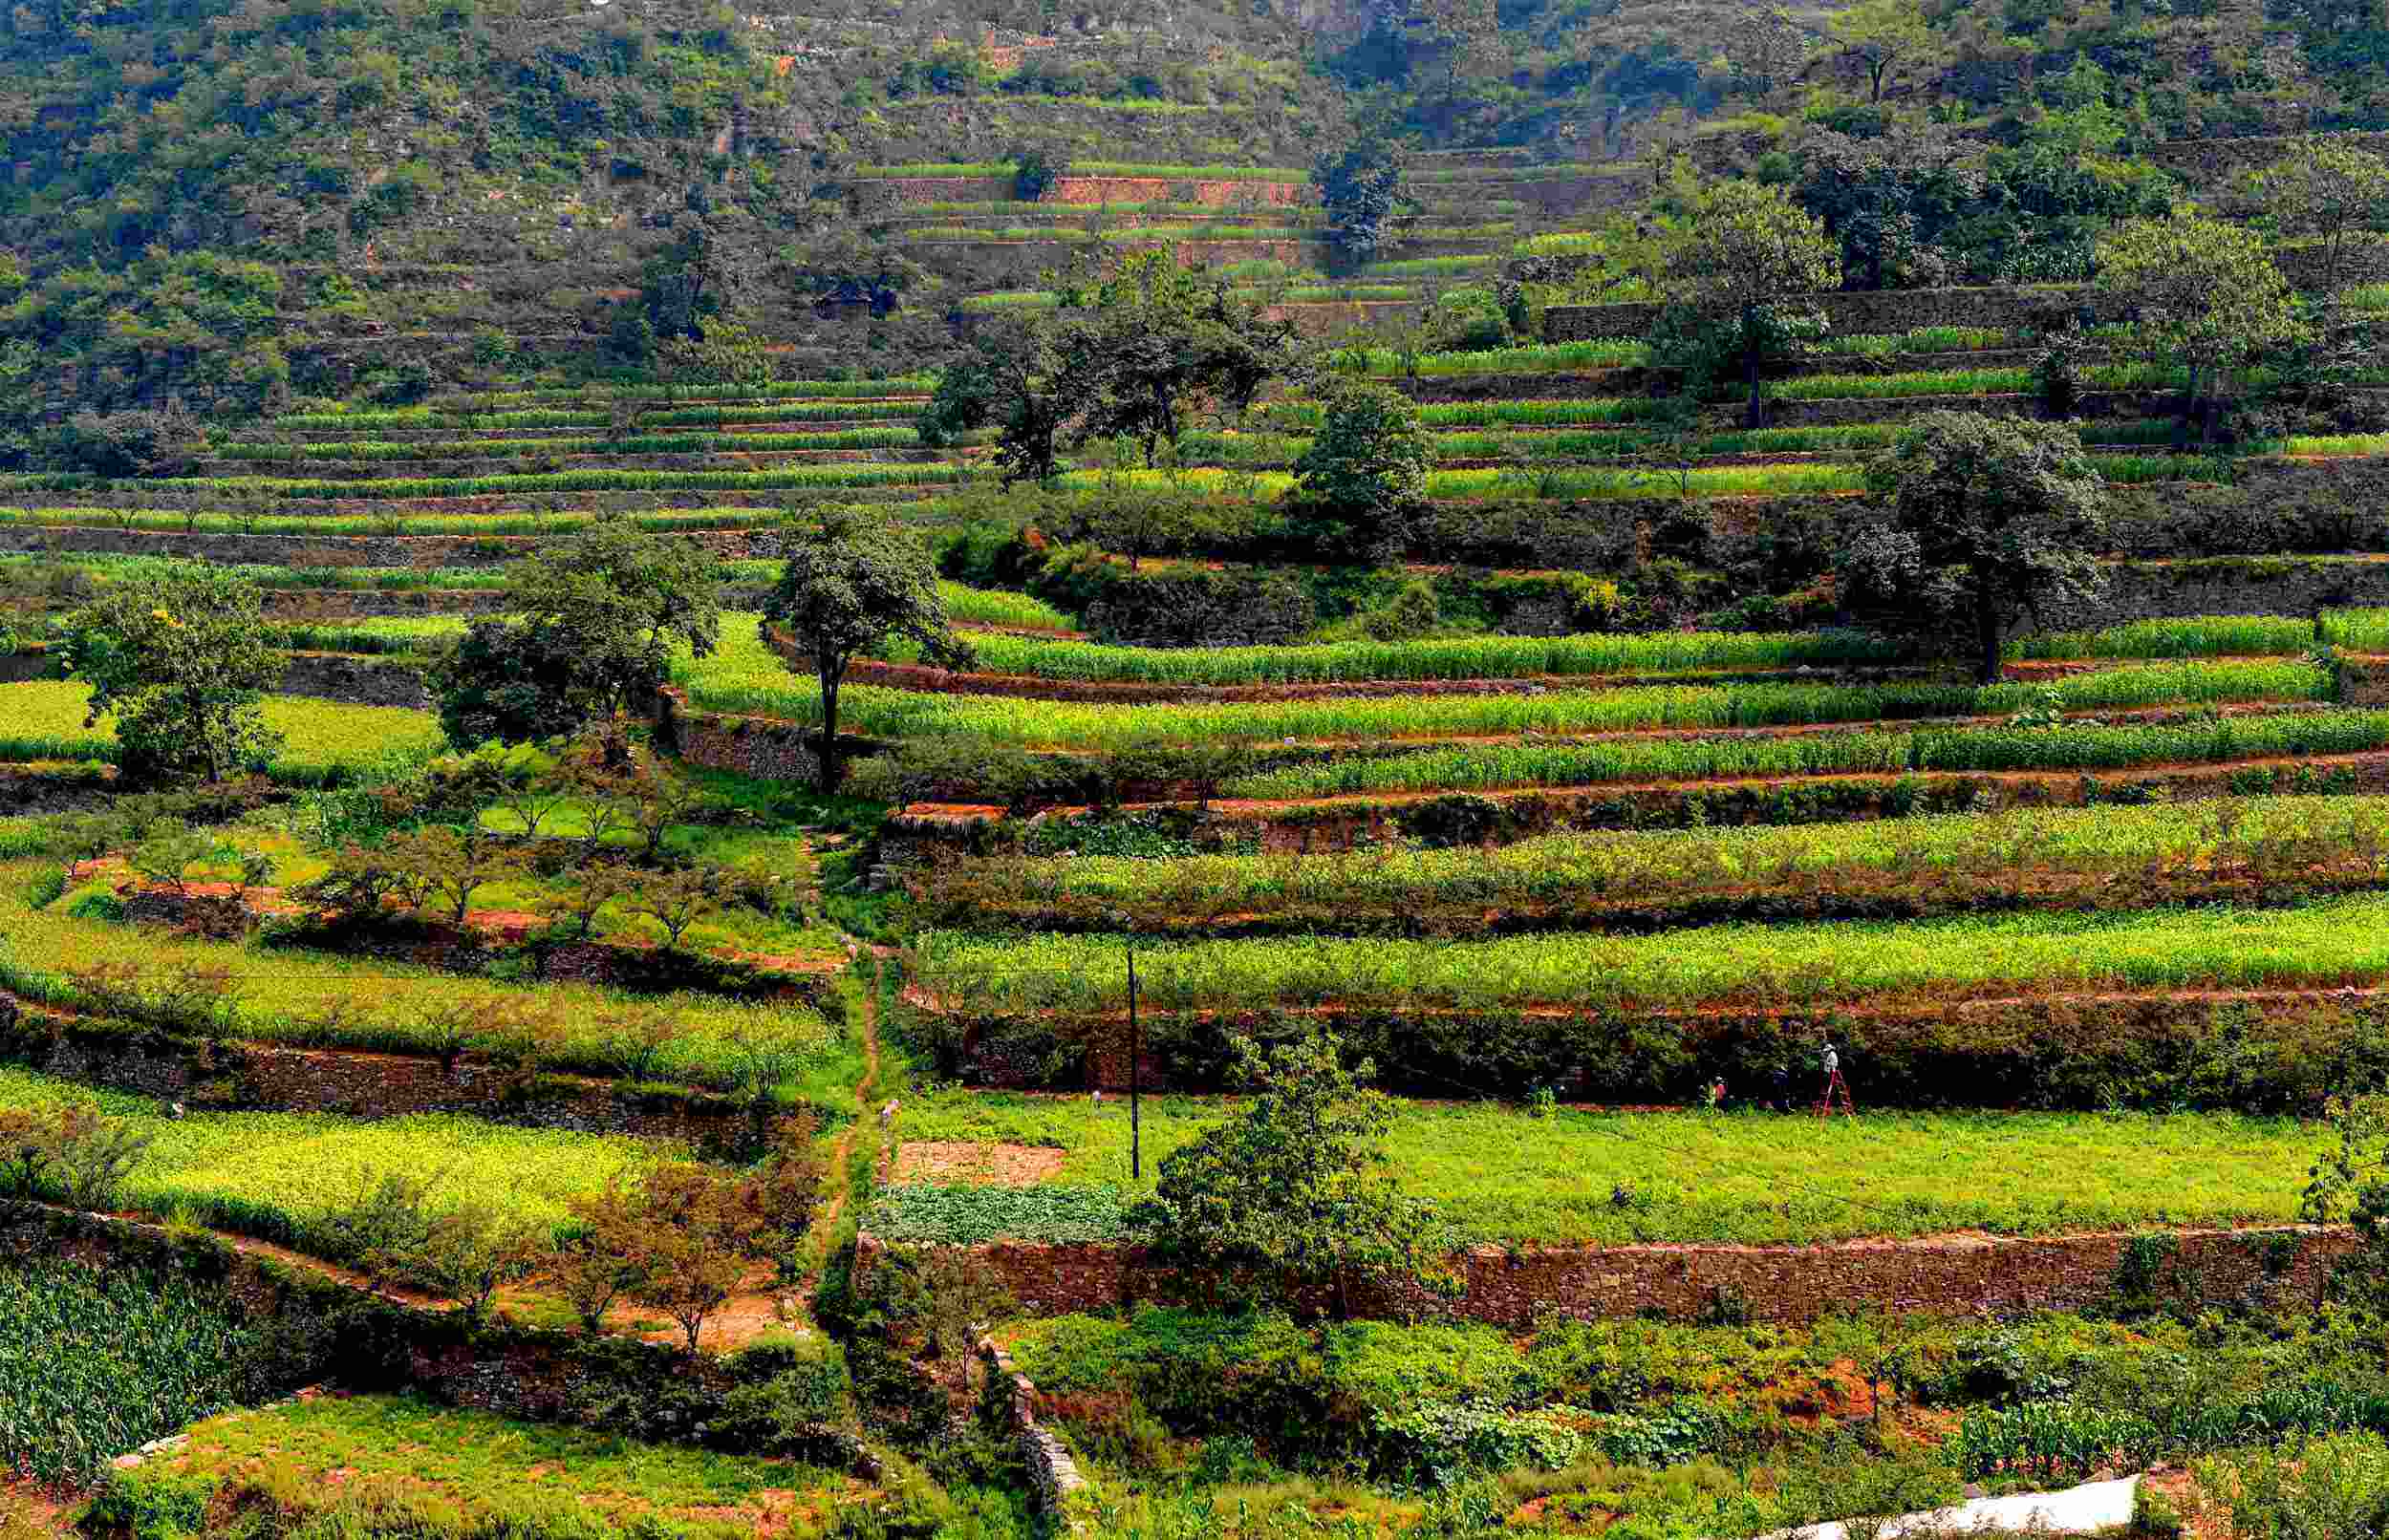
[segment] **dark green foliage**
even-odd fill
[[[46,1484],[75,1487],[93,1481],[114,1456],[228,1406],[258,1399],[274,1389],[266,1330],[246,1321],[219,1292],[189,1276],[122,1266],[103,1270],[79,1262],[53,1259],[0,1265],[0,1465]]]
[[[846,518],[827,520],[817,533],[796,544],[764,607],[767,620],[793,634],[801,656],[810,663],[821,691],[823,726],[820,741],[820,790],[835,790],[842,774],[837,739],[839,688],[853,657],[895,640],[911,641],[934,660],[955,667],[968,659],[968,649],[949,626],[933,565],[920,542],[889,523]]]
[[[90,717],[115,717],[122,769],[137,780],[194,775],[215,782],[239,768],[261,768],[280,747],[280,738],[264,723],[262,695],[281,678],[282,658],[269,648],[262,621],[262,593],[257,588],[226,577],[195,576],[133,580],[115,586],[68,620],[64,652],[67,674],[91,685]]]
[[[1015,201],[1028,203],[1039,202],[1067,171],[1067,158],[1054,156],[1042,147],[1031,146],[1019,152],[1013,158],[1015,164],[1012,196]]]
[[[1362,1087],[1374,1069],[1366,1059],[1347,1068],[1337,1037],[1322,1034],[1281,1044],[1265,1055],[1248,1039],[1236,1040],[1240,1078],[1256,1087],[1252,1099],[1224,1123],[1163,1159],[1154,1193],[1130,1213],[1130,1226],[1151,1236],[1155,1253],[1196,1271],[1208,1288],[1238,1301],[1286,1299],[1313,1291],[1328,1291],[1339,1315],[1348,1313],[1348,1288],[1358,1280],[1388,1281],[1439,1289],[1453,1284],[1441,1256],[1449,1238],[1432,1204],[1405,1194],[1383,1148],[1393,1116],[1390,1099]]]
[[[1405,145],[1382,131],[1367,133],[1341,151],[1321,153],[1312,175],[1328,216],[1328,238],[1345,263],[1356,267],[1376,255],[1391,235],[1389,227],[1401,206],[1399,192],[1407,164]]]
[[[1330,560],[1388,561],[1408,544],[1410,524],[1423,505],[1432,449],[1409,398],[1388,387],[1369,382],[1337,379],[1321,386],[1325,408],[1324,424],[1295,466],[1297,485],[1286,501],[1284,515],[1293,537],[1309,545],[1316,555]]]
[[[2104,549],[2105,484],[2081,453],[2079,433],[2071,426],[1995,419],[1979,414],[1936,412],[1919,419],[1899,445],[1869,467],[1870,488],[1888,509],[1884,522],[1858,533],[1845,563],[1854,607],[1871,607],[1907,629],[1927,632],[1957,621],[1970,633],[1983,683],[1997,679],[2004,626],[2014,612],[2051,601],[2080,601],[2098,592],[2104,578],[2094,558]]]
[[[459,646],[431,672],[443,731],[462,748],[490,740],[520,742],[568,735],[626,709],[664,681],[678,649],[708,656],[720,636],[719,564],[693,542],[640,532],[623,521],[608,518],[547,546],[521,567],[509,595],[517,617],[475,621]]]

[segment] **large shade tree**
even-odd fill
[[[1985,684],[1997,679],[2005,628],[2017,611],[2093,596],[2101,583],[2096,557],[2103,545],[2105,485],[2082,451],[2078,433],[2069,425],[1941,411],[1922,417],[1868,468],[1869,491],[1882,506],[1881,518],[1859,531],[1841,566],[1847,600],[1887,623],[1923,634],[1970,632],[1980,678]]]
[[[195,776],[213,781],[241,767],[263,767],[283,741],[264,719],[263,694],[279,682],[285,661],[269,644],[263,618],[263,593],[253,585],[213,575],[130,580],[116,584],[67,620],[63,648],[66,673],[91,687],[88,725],[114,717],[123,772],[138,780]]]
[[[683,648],[700,658],[713,652],[720,635],[720,563],[692,541],[645,533],[620,520],[604,519],[547,547],[522,566],[508,594],[514,615],[475,621],[458,648],[434,670],[431,682],[444,733],[459,747],[488,741],[524,742],[569,735],[592,724],[609,724],[666,680],[676,652]],[[618,734],[608,731],[610,752],[619,763],[623,750]]]
[[[2202,445],[2210,439],[2220,384],[2228,374],[2305,340],[2310,334],[2293,293],[2257,231],[2189,212],[2178,212],[2168,219],[2129,222],[2098,244],[2098,286],[2128,308],[2134,319],[2125,348],[2158,368],[2188,367],[2185,422],[2196,421]]]
[[[1840,282],[1839,249],[1820,221],[1798,207],[1778,188],[1744,181],[1718,182],[1701,195],[1688,228],[1668,242],[1662,254],[1662,285],[1676,317],[1679,347],[1738,372],[1747,387],[1749,421],[1757,426],[1762,415],[1761,380],[1764,364],[1824,330],[1812,297]]]
[[[843,776],[837,741],[840,686],[854,657],[899,639],[913,643],[932,661],[958,667],[970,659],[969,648],[953,631],[939,590],[936,569],[921,540],[889,522],[851,516],[828,519],[818,532],[798,542],[788,552],[783,575],[766,600],[765,619],[787,633],[795,652],[783,657],[790,669],[811,672],[819,686],[822,717],[818,784],[825,793],[835,789]]]

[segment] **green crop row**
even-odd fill
[[[918,435],[910,427],[868,427],[812,433],[721,435],[634,435],[621,438],[473,438],[443,440],[366,440],[284,444],[246,442],[219,445],[213,452],[221,458],[263,461],[323,460],[357,460],[531,457],[574,454],[717,454],[817,449],[875,449],[915,446]]]
[[[423,1176],[435,1182],[435,1210],[472,1200],[536,1226],[553,1227],[567,1220],[569,1199],[600,1191],[616,1173],[636,1171],[654,1160],[652,1147],[630,1137],[516,1127],[441,1113],[366,1121],[327,1114],[198,1112],[171,1118],[148,1098],[90,1090],[19,1069],[0,1068],[0,1110],[46,1111],[70,1102],[93,1102],[151,1139],[131,1168],[122,1193],[125,1207],[154,1214],[183,1214],[199,1223],[352,1261],[326,1219],[362,1201],[383,1175]]]
[[[561,397],[575,400],[665,401],[830,399],[881,397],[897,394],[923,394],[935,388],[936,378],[930,375],[899,375],[857,380],[799,380],[717,386],[626,383],[598,386],[556,386],[480,393],[465,396],[434,399],[427,410],[453,414],[466,409],[498,409],[533,406]]]
[[[1904,645],[1876,632],[1832,630],[1796,632],[1680,631],[1538,637],[1489,635],[1430,640],[1175,649],[1143,648],[1032,638],[988,637],[976,642],[981,668],[992,673],[1074,680],[1216,685],[1380,680],[1455,680],[1884,663],[1900,661]]]
[[[39,863],[0,864],[0,920],[10,943],[0,953],[0,985],[20,995],[66,1008],[98,1006],[71,972],[108,962],[129,963],[147,978],[183,965],[225,968],[231,975],[226,1029],[241,1038],[417,1055],[436,1053],[441,1043],[432,1021],[442,1012],[461,1013],[469,1020],[524,1003],[549,1005],[564,1028],[552,1067],[601,1076],[621,1074],[620,1045],[609,1021],[626,995],[573,982],[523,983],[456,974],[382,959],[288,948],[226,944],[70,914],[63,904],[34,910],[23,897]],[[746,1003],[687,993],[668,997],[687,1035],[666,1045],[651,1069],[661,1080],[722,1089],[738,1084],[750,1046],[770,1045],[789,1051],[771,1062],[815,1059],[833,1048],[834,1035],[818,1015],[793,1005]]]
[[[1310,172],[1302,169],[1216,165],[1177,165],[1071,160],[1065,176],[1150,179],[1180,181],[1233,181],[1308,183]],[[961,162],[866,165],[855,167],[850,176],[868,179],[897,179],[1011,178],[1019,168],[1010,162]]]
[[[1180,743],[1265,743],[1281,739],[1352,741],[1793,724],[2019,710],[2041,698],[2034,687],[1852,686],[1809,685],[1673,686],[1488,695],[1427,695],[1182,705],[1099,705],[885,689],[850,684],[841,692],[842,722],[851,730],[884,738],[961,738],[1036,748],[1119,752]],[[2331,690],[2324,671],[2295,662],[2163,666],[2098,671],[2057,684],[2057,699],[2070,710],[2317,699]],[[695,708],[812,723],[820,718],[817,686],[790,671],[762,641],[751,614],[726,617],[721,649],[703,661],[681,660],[675,674]],[[1463,762],[1517,753],[1567,752],[1561,745],[1486,747],[1459,755]],[[983,657],[1013,639],[979,635]]]
[[[424,654],[441,651],[462,638],[470,621],[465,616],[428,616],[374,617],[341,622],[279,624],[269,622],[265,632],[270,646],[288,650],[369,654]]]
[[[607,410],[553,408],[475,414],[417,409],[295,415],[267,420],[269,430],[338,430],[439,429],[455,433],[470,427],[492,430],[610,426],[613,417]],[[794,409],[766,402],[742,407],[654,408],[639,415],[639,426],[721,427],[753,421],[771,422],[796,416],[807,420],[860,420],[910,418],[921,409],[915,399],[809,401]]]
[[[119,1263],[105,1269],[58,1257],[0,1266],[0,1467],[45,1487],[74,1490],[95,1484],[116,1456],[268,1390],[257,1371],[267,1330],[241,1318],[218,1289],[181,1273],[149,1274]]]
[[[2366,894],[2288,909],[2210,908],[1789,926],[1733,924],[1644,937],[1555,933],[1480,941],[1429,942],[1325,937],[1144,943],[1136,949],[1141,1000],[1154,1010],[1306,1008],[1335,1001],[1496,1010],[1532,1004],[1682,1009],[1730,1005],[1817,1007],[1910,997],[1957,997],[2071,991],[2333,987],[2377,983],[2389,976],[2389,896]],[[931,930],[915,950],[912,975],[928,995],[971,1011],[1109,1011],[1126,1003],[1120,937],[1043,934],[999,939]]]
[[[177,578],[205,574],[227,576],[269,589],[338,589],[364,592],[415,592],[454,589],[501,589],[512,583],[511,573],[496,567],[294,567],[250,564],[219,564],[146,555],[90,552],[49,552],[36,555],[0,555],[0,573],[32,574],[74,568],[102,582]]]
[[[950,617],[957,621],[1036,630],[1067,631],[1075,625],[1070,617],[1029,595],[1001,590],[978,589],[948,581],[939,582],[939,593]],[[779,563],[766,563],[770,578],[776,578]]]
[[[0,508],[0,525],[97,527],[187,533],[294,536],[398,536],[448,535],[478,537],[548,535],[585,527],[602,516],[587,512],[488,514],[422,514],[394,504],[388,514],[257,514],[73,507]],[[787,511],[776,508],[720,508],[618,515],[634,527],[656,533],[771,527],[786,524]]]
[[[398,708],[274,696],[263,704],[268,725],[286,736],[286,745],[264,770],[270,779],[286,784],[311,786],[338,785],[393,758],[427,757],[439,743],[438,727],[426,714]],[[33,681],[0,685],[0,706],[6,707],[6,728],[0,730],[0,761],[55,760],[93,763],[115,762],[118,752],[112,728],[85,726],[89,687],[70,681]]]
[[[2092,631],[2030,632],[2008,640],[2004,655],[2015,659],[2160,658],[2290,655],[2305,652],[2318,644],[2315,622],[2276,616],[2201,616],[2143,621]],[[2349,610],[2329,612],[2322,621],[2320,640],[2360,649],[2360,640],[2389,633],[2389,611]]]
[[[1219,854],[1159,859],[1096,855],[960,864],[928,875],[923,895],[937,925],[971,928],[1128,912],[1142,931],[1206,928],[1214,915],[1294,920],[1281,928],[1323,931],[1457,911],[1480,920],[1491,909],[1550,925],[1596,924],[1614,911],[1640,922],[1721,900],[1809,900],[1836,894],[1858,903],[1905,896],[1955,907],[1993,894],[2025,902],[2046,891],[2068,903],[2095,894],[2108,909],[2144,907],[2237,873],[2292,874],[2311,892],[2389,880],[2389,797],[2262,797],[2189,809],[2163,805],[2031,809],[1788,826],[1547,835],[1491,849],[1364,850],[1323,855]],[[2104,886],[2129,877],[2131,897]]]
[[[1582,744],[1510,744],[1431,749],[1409,755],[1298,765],[1239,777],[1226,783],[1227,796],[1289,799],[1404,790],[1453,790],[1839,774],[2114,770],[2175,763],[2220,763],[2271,757],[2366,753],[2389,746],[2389,713],[2357,711],[2169,724],[2110,725],[2069,724],[2052,728],[1979,727],[1908,731],[1884,730],[1767,738],[1630,740]]]
[[[594,469],[553,473],[314,481],[272,478],[195,478],[168,481],[132,481],[120,484],[142,493],[250,495],[288,500],[401,499],[452,498],[548,492],[756,490],[949,484],[969,479],[969,468],[949,464],[894,465],[893,464],[802,465],[756,471],[630,470]],[[0,480],[0,491],[32,484],[22,477]]]

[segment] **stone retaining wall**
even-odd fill
[[[2316,1300],[2331,1264],[2354,1247],[2346,1231],[2285,1227],[2266,1230],[2107,1233],[2022,1238],[1968,1235],[1794,1247],[1680,1245],[1508,1249],[1478,1246],[1453,1258],[1464,1287],[1451,1312],[1462,1318],[1522,1330],[1552,1314],[1588,1319],[1654,1315],[1695,1320],[1724,1306],[1739,1306],[1754,1323],[1803,1324],[1847,1309],[2003,1315],[2091,1308],[2114,1299],[2124,1281],[2143,1282],[2144,1292],[2195,1306]],[[1177,1273],[1151,1264],[1141,1247],[1001,1243],[966,1248],[1034,1315],[1088,1313],[1127,1304],[1195,1298]],[[1383,1318],[1433,1314],[1437,1303],[1418,1291],[1396,1291],[1355,1283],[1349,1294],[1354,1315]],[[856,1276],[865,1275],[884,1246],[869,1233],[857,1240]],[[1308,1302],[1321,1309],[1331,1303],[1324,1290]]]
[[[274,688],[278,694],[350,703],[425,709],[431,700],[421,667],[387,658],[323,652],[295,652],[287,655],[282,678]]]
[[[982,1337],[976,1347],[983,1375],[981,1409],[1013,1440],[1022,1456],[1041,1508],[1063,1522],[1070,1533],[1084,1532],[1071,1511],[1088,1486],[1066,1446],[1053,1434],[1040,1426],[1035,1416],[1035,1387],[1019,1370],[1010,1356],[991,1338]]]

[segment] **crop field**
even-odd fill
[[[1484,1103],[1406,1107],[1388,1141],[1388,1153],[1414,1191],[1436,1198],[1466,1239],[1480,1243],[1705,1241],[1766,1244],[1969,1230],[2016,1235],[2134,1225],[2261,1223],[2290,1218],[2295,1196],[2279,1176],[2317,1149],[2315,1129],[2293,1121],[2199,1116],[1881,1115],[1821,1123],[1812,1115],[1625,1115],[1562,1108],[1546,1117]],[[1129,1112],[1115,1101],[945,1092],[906,1108],[906,1139],[1058,1148],[1062,1169],[1046,1183],[1025,1187],[897,1185],[881,1199],[872,1229],[893,1239],[971,1243],[1006,1235],[1044,1240],[1114,1239],[1139,1188],[1129,1179]],[[1226,1110],[1202,1097],[1148,1097],[1141,1118],[1146,1172]],[[2050,1170],[2084,1173],[2081,1182],[2048,1183]]]
[[[265,705],[268,723],[287,738],[286,745],[265,771],[271,779],[291,785],[334,785],[375,765],[427,756],[438,741],[438,729],[427,714],[401,709],[275,696]],[[7,707],[8,728],[0,734],[0,759],[113,761],[117,752],[112,730],[85,726],[89,690],[70,681],[35,681],[0,685],[0,705]]]
[[[227,1310],[223,1300],[193,1280],[127,1268],[104,1270],[66,1259],[31,1259],[0,1267],[0,1466],[43,1486],[75,1487],[91,1482],[113,1456],[245,1400],[257,1388],[250,1359],[263,1333]]]
[[[33,908],[26,894],[40,866],[22,861],[0,866],[0,918],[10,942],[0,956],[0,984],[29,998],[71,1008],[95,1003],[91,988],[75,973],[108,962],[132,966],[145,990],[162,988],[178,967],[222,968],[229,973],[228,1022],[239,1035],[258,1040],[411,1054],[437,1053],[445,1013],[472,1022],[496,1016],[506,1003],[547,1004],[567,1026],[552,1061],[558,1069],[609,1077],[624,1071],[614,1017],[627,997],[584,983],[553,982],[528,986],[368,957],[168,935],[68,912],[67,903]],[[666,996],[689,1031],[656,1057],[650,1072],[662,1080],[720,1087],[735,1085],[750,1056],[769,1047],[793,1058],[799,1083],[806,1064],[829,1056],[838,1037],[817,1013],[794,1005],[743,1003],[712,995]]]
[[[1733,924],[1643,938],[1553,934],[1481,941],[1418,942],[1321,938],[1170,942],[1137,949],[1142,999],[1151,1009],[1306,1009],[1345,1001],[1398,999],[1417,1008],[1477,1009],[1545,1005],[1577,1009],[1854,1005],[1876,999],[1956,999],[2075,992],[2373,987],[2389,978],[2389,942],[2374,932],[2389,910],[2389,898],[2362,894],[2287,909],[2193,908],[1807,926]],[[1118,937],[1044,935],[1011,942],[933,931],[919,942],[917,978],[929,997],[979,1010],[1109,1012],[1126,1008],[1126,982]]]
[[[1586,744],[1510,743],[1428,749],[1404,755],[1296,765],[1232,778],[1222,788],[1231,797],[1282,799],[1395,791],[1589,785],[1615,782],[1850,774],[2097,770],[2372,752],[2389,745],[2389,712],[2336,712],[2322,715],[2122,726],[1991,727],[1908,731],[1872,730],[1790,737],[1603,742]]]
[[[601,1190],[610,1177],[654,1159],[646,1144],[608,1136],[510,1128],[475,1119],[428,1114],[368,1122],[330,1115],[199,1112],[169,1118],[148,1098],[92,1090],[21,1070],[0,1067],[0,1110],[39,1112],[72,1102],[89,1102],[150,1139],[126,1178],[122,1200],[131,1208],[153,1215],[184,1215],[200,1223],[345,1260],[339,1230],[326,1221],[363,1199],[383,1175],[400,1174],[430,1179],[437,1208],[469,1201],[497,1204],[523,1222],[550,1227],[567,1219],[566,1199]]]
[[[864,1497],[858,1486],[840,1473],[773,1459],[721,1454],[686,1444],[656,1444],[439,1405],[417,1397],[382,1395],[312,1399],[257,1413],[201,1421],[188,1443],[119,1482],[114,1500],[126,1507],[165,1506],[193,1492],[232,1501],[278,1470],[333,1492],[353,1483],[385,1511],[419,1504],[493,1528],[510,1524],[553,1533],[578,1525],[650,1526],[706,1540],[767,1530],[800,1536],[820,1533],[808,1521],[829,1497]]]
[[[1300,857],[1262,853],[1146,858],[1088,854],[943,868],[925,881],[925,913],[945,926],[1039,924],[1122,913],[1153,933],[1277,923],[1321,932],[1453,914],[1478,928],[1490,913],[1557,927],[1611,917],[1634,922],[1743,901],[1950,904],[1983,901],[2098,903],[2128,878],[2138,897],[2235,881],[2282,884],[2300,893],[2389,883],[2389,798],[2255,798],[2204,809],[2106,806],[1915,817],[1843,824],[1643,833],[1581,833],[1537,837],[1494,849],[1370,850]]]

